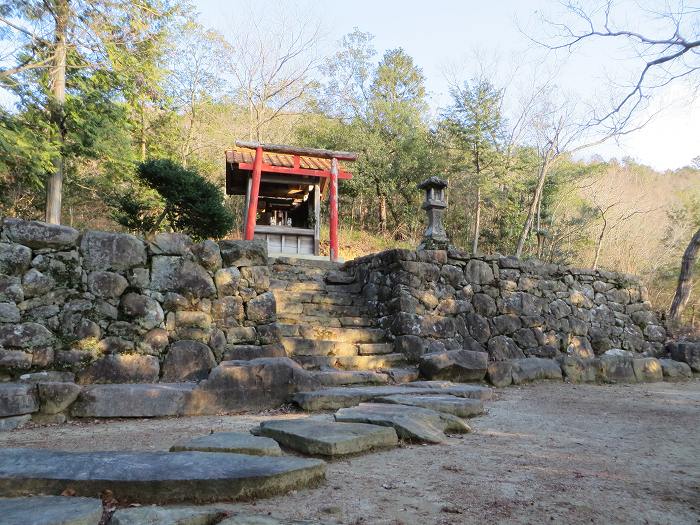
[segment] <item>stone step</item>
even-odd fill
[[[404,354],[398,353],[393,354],[361,356],[360,355],[350,356],[295,356],[295,360],[302,364],[306,368],[320,368],[327,367],[348,370],[372,370],[393,368],[406,362]]]
[[[482,386],[432,381],[422,381],[400,385],[370,386],[336,387],[296,393],[292,399],[303,409],[308,411],[327,410],[334,410],[339,408],[355,406],[363,402],[373,401],[379,398],[394,395],[448,395],[485,401],[491,399],[493,392],[492,388]]]
[[[69,488],[75,496],[92,496],[108,491],[121,503],[165,503],[191,501],[206,502],[264,497],[314,485],[325,477],[325,462],[318,460],[287,456],[254,456],[241,454],[208,452],[70,452],[41,449],[6,448],[0,451],[0,493],[4,496],[20,496],[39,493],[57,495]]]
[[[337,318],[330,317],[310,316],[302,314],[293,314],[284,312],[286,313],[278,314],[277,319],[279,323],[290,325],[301,325],[326,326],[339,328],[342,326],[340,320]]]
[[[300,337],[282,337],[281,342],[288,354],[295,357],[306,356],[357,356],[358,352],[357,344],[338,341],[319,340]]]
[[[366,385],[399,384],[414,381],[418,378],[419,373],[417,368],[405,367],[407,368],[398,368],[382,369],[381,371],[367,370],[358,370],[324,369],[317,371],[312,371],[313,377],[323,386],[327,387],[351,385],[361,386]]]
[[[4,525],[98,525],[101,521],[103,513],[102,501],[97,498],[71,497],[65,496],[32,496],[34,497],[0,498],[0,519]]]
[[[394,352],[394,343],[364,343],[362,344],[358,344],[358,354],[362,356],[375,355],[384,355],[389,354]]]
[[[289,305],[300,304],[334,305],[347,306],[351,306],[356,299],[361,299],[352,294],[345,294],[333,293],[333,294],[313,292],[292,292],[285,290],[275,290],[274,293],[278,308]]]
[[[298,323],[295,335],[310,339],[345,342],[360,343],[377,343],[384,342],[386,337],[386,333],[383,329],[356,327],[342,327],[306,326]],[[291,333],[294,329],[285,327],[283,331]]]

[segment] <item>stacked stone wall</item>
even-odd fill
[[[218,362],[225,360],[284,355],[275,329],[276,311],[274,295],[270,291],[270,273],[265,245],[251,241],[192,242],[189,237],[179,234],[157,234],[151,242],[128,234],[93,231],[80,232],[70,227],[6,218],[0,224],[0,379],[9,380],[29,371],[60,370],[75,372],[79,383],[175,382],[204,379]]]
[[[395,337],[397,349],[416,361],[426,353],[465,349],[488,353],[490,361],[505,361],[530,357],[556,358],[566,355],[586,359],[606,353],[657,356],[663,354],[666,331],[648,299],[647,291],[636,277],[602,270],[592,270],[500,256],[473,256],[457,250],[424,251],[390,250],[351,261],[346,267],[355,271],[363,286],[363,292],[372,311]]]

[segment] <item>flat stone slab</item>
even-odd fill
[[[263,422],[260,426],[259,433],[274,439],[284,446],[305,454],[334,457],[367,452],[373,449],[392,447],[398,445],[398,437],[396,432],[393,428],[359,423],[344,423],[303,419],[294,420],[279,420]]]
[[[376,398],[377,402],[405,405],[427,408],[440,412],[454,415],[462,418],[473,417],[484,413],[483,401],[475,399],[464,398],[448,395],[411,395],[399,394],[397,395]]]
[[[277,442],[272,438],[254,436],[248,433],[234,432],[220,432],[198,437],[184,443],[173,445],[170,449],[171,452],[191,451],[210,452],[235,453],[262,456],[281,456],[282,452]]]
[[[109,489],[119,501],[144,503],[197,502],[221,501],[264,497],[311,485],[323,479],[325,475],[325,464],[322,460],[293,457],[270,457],[202,452],[70,452],[39,449],[8,448],[0,451],[0,495],[15,496],[39,493],[58,494],[71,488],[77,496],[98,494]]]
[[[0,498],[0,522],[4,525],[99,525],[103,512],[101,499],[78,497],[45,496],[37,496],[33,497]]]
[[[493,388],[475,385],[455,383],[447,381],[432,380],[430,381],[416,381],[404,385],[410,388],[416,388],[424,391],[421,393],[444,394],[467,398],[484,400],[484,401],[492,399],[493,395]]]
[[[188,406],[197,384],[191,383],[161,383],[145,384],[108,384],[92,385],[84,388],[71,408],[71,414],[75,417],[113,418],[120,417],[162,417],[184,415],[189,413]]]
[[[471,430],[465,422],[455,416],[420,407],[394,404],[378,403],[363,403],[356,407],[342,408],[336,412],[335,419],[339,422],[354,422],[393,427],[400,438],[418,442],[439,443],[446,441],[445,432],[465,433]]]
[[[422,381],[396,386],[339,387],[322,389],[308,392],[301,392],[294,395],[293,399],[301,408],[308,411],[329,410],[350,407],[382,397],[393,395],[450,395],[467,398],[486,400],[492,398],[492,389],[485,387],[474,385],[457,384],[443,381]]]
[[[208,525],[214,523],[218,523],[230,514],[224,510],[214,507],[181,506],[175,507],[144,506],[140,507],[119,509],[112,515],[109,525]]]

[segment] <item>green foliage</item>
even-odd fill
[[[151,191],[134,193],[133,189],[128,193],[122,193],[112,197],[113,216],[115,220],[127,228],[149,235],[167,227],[175,231],[186,233],[196,239],[211,237],[222,237],[230,231],[234,223],[234,218],[230,212],[223,204],[223,194],[217,186],[199,176],[195,170],[187,169],[168,159],[159,159],[142,162],[137,169],[137,176],[141,184]]]

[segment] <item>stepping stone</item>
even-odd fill
[[[101,499],[78,497],[42,496],[34,497],[0,498],[0,522],[5,525],[99,525],[103,512]]]
[[[459,397],[483,400],[491,399],[493,389],[475,385],[458,384],[442,381],[418,381],[420,382],[407,383],[397,386],[338,387],[298,393],[294,395],[293,400],[303,409],[308,411],[331,410],[355,406],[363,402],[371,401],[381,397],[393,395],[451,395]]]
[[[405,384],[406,387],[420,389],[424,391],[423,393],[444,394],[473,399],[488,400],[492,399],[493,395],[493,390],[489,387],[475,385],[454,383],[447,381],[441,381],[436,380],[432,381],[417,381]]]
[[[427,408],[440,412],[451,414],[462,418],[473,417],[484,413],[483,401],[477,399],[461,398],[449,395],[421,395],[417,396],[413,395],[400,395],[381,397],[376,399],[377,402],[405,405]]]
[[[239,514],[238,515],[228,518],[218,523],[218,525],[324,525],[324,523],[313,520],[281,520],[265,515]]]
[[[263,497],[309,486],[323,479],[325,475],[325,464],[322,460],[291,457],[269,457],[201,452],[71,452],[36,449],[7,448],[0,450],[0,495],[15,496],[37,493],[59,494],[70,487],[78,496],[99,494],[109,489],[117,500],[126,502],[161,503],[192,501],[205,502]]]
[[[115,512],[108,525],[206,525],[212,523],[218,523],[229,515],[225,510],[213,507],[196,507],[192,506],[168,507],[147,506],[141,507],[120,509]]]
[[[221,432],[199,437],[184,443],[173,445],[170,449],[171,452],[191,451],[210,452],[235,453],[260,456],[281,456],[282,452],[279,446],[275,440],[270,438],[254,436],[248,433],[230,432]]]
[[[452,415],[421,407],[380,403],[363,403],[356,407],[339,409],[335,415],[335,421],[365,423],[393,427],[400,438],[418,442],[439,443],[446,441],[446,437],[444,433],[448,431],[461,433],[470,432],[470,427],[460,419]]]
[[[305,454],[326,456],[333,457],[367,452],[373,449],[392,447],[398,445],[398,438],[395,430],[391,428],[359,423],[343,423],[303,419],[295,420],[279,420],[262,422],[258,432],[262,435],[270,437],[289,448]]]

